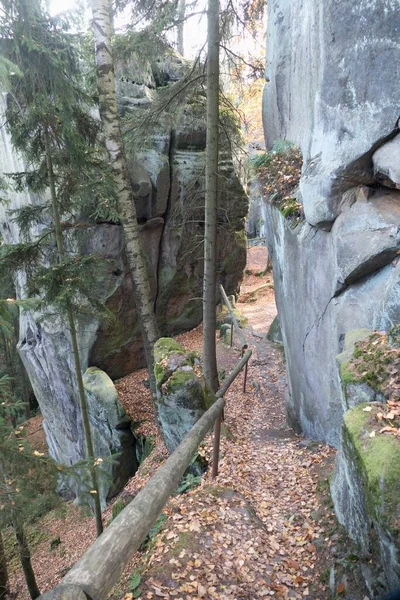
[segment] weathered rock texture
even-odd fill
[[[174,451],[193,426],[210,406],[209,398],[203,378],[196,374],[194,367],[199,365],[199,360],[192,354],[186,352],[177,342],[170,338],[160,338],[155,345],[155,370],[157,389],[157,414],[164,440],[167,448],[170,453]]]
[[[265,88],[263,115],[268,148],[278,139],[287,139],[301,146],[304,160],[299,199],[304,205],[305,220],[294,228],[278,209],[267,204],[267,238],[274,269],[276,298],[287,360],[289,388],[288,409],[292,423],[310,437],[325,440],[337,446],[340,442],[342,417],[346,407],[335,358],[342,350],[346,331],[359,328],[388,329],[400,320],[400,267],[397,256],[400,250],[400,195],[396,188],[398,162],[396,153],[388,150],[396,143],[397,123],[400,107],[396,79],[400,74],[399,15],[396,3],[386,0],[365,1],[357,3],[313,0],[309,2],[276,0],[269,4],[267,63],[267,75],[270,81]]]
[[[290,423],[307,436],[341,447],[332,492],[338,517],[363,549],[367,551],[371,519],[376,527],[382,561],[389,585],[398,584],[398,544],[384,514],[386,471],[381,475],[370,470],[370,461],[378,461],[372,441],[365,442],[365,422],[352,422],[359,413],[358,402],[376,399],[375,391],[361,384],[349,386],[345,395],[340,375],[340,366],[354,347],[354,330],[387,330],[400,321],[400,204],[398,160],[398,118],[400,111],[398,84],[400,74],[399,13],[397,3],[390,0],[363,0],[359,2],[327,0],[274,0],[269,3],[267,63],[267,75],[271,82],[265,86],[263,117],[267,144],[270,148],[277,139],[288,139],[300,146],[304,156],[299,201],[303,203],[305,219],[294,227],[277,208],[267,202],[267,240],[274,270],[276,300],[286,354],[289,389],[287,408]],[[341,446],[343,413],[352,407],[346,415]],[[376,495],[371,507],[371,493]]]
[[[360,549],[360,559],[373,559],[379,563],[385,574],[387,585],[391,590],[400,586],[400,546],[399,531],[400,499],[399,492],[400,470],[400,442],[394,435],[378,434],[369,435],[375,430],[371,424],[381,405],[372,408],[371,412],[364,412],[365,404],[349,410],[345,415],[343,427],[343,437],[341,447],[336,460],[334,475],[331,484],[331,491],[337,517],[341,524],[345,526],[351,538],[357,542]]]
[[[202,297],[203,251],[201,241],[204,226],[201,215],[204,204],[204,183],[205,135],[204,98],[200,96],[197,102],[184,106],[166,119],[167,123],[151,132],[145,142],[142,137],[129,148],[132,184],[137,196],[136,206],[142,233],[142,240],[147,253],[156,310],[162,332],[167,335],[195,327],[202,319]],[[112,378],[118,378],[144,365],[144,356],[131,281],[127,268],[121,226],[103,219],[98,223],[89,222],[75,235],[70,234],[66,240],[69,251],[84,254],[94,253],[113,261],[107,282],[99,287],[98,294],[115,316],[115,321],[107,326],[90,317],[77,324],[82,368],[98,366]],[[82,436],[69,333],[64,321],[56,318],[41,320],[41,315],[29,312],[21,314],[19,351],[44,416],[44,423],[51,454],[58,460],[69,463],[82,456]],[[217,269],[219,280],[230,294],[236,291],[246,260],[245,218],[248,202],[238,174],[235,170],[232,157],[227,148],[221,151],[220,162],[221,172],[219,204],[219,244]],[[158,87],[177,80],[188,67],[181,58],[164,48],[167,52],[152,61],[140,60],[132,54],[117,64],[118,98],[120,110],[127,116],[148,107],[150,102],[158,97]],[[0,206],[1,233],[7,243],[17,243],[20,239],[16,225],[6,211],[39,201],[33,194],[11,192],[9,207]],[[12,149],[5,127],[1,131],[0,165],[2,173],[10,173],[26,170],[23,161]],[[25,280],[21,272],[16,283],[18,295],[24,296]],[[40,233],[39,227],[33,234]]]
[[[274,0],[269,3],[267,62],[266,74],[270,81],[265,88],[264,121],[267,145],[271,146],[276,139],[289,139],[301,147],[304,160],[304,169],[300,187],[303,197],[306,219],[311,225],[332,222],[339,213],[343,191],[359,183],[370,184],[374,182],[372,154],[388,137],[392,136],[399,116],[398,93],[399,59],[399,22],[398,3],[393,0],[361,0],[355,3],[350,0],[311,0],[307,2],[300,0]]]

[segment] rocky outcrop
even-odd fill
[[[267,83],[265,89],[263,114],[267,145],[271,148],[276,140],[285,139],[297,143],[303,152],[303,167],[298,200],[303,204],[305,219],[294,227],[278,209],[266,203],[267,240],[273,264],[277,305],[285,348],[289,384],[288,409],[292,423],[310,437],[325,440],[337,446],[340,441],[343,410],[347,409],[335,356],[342,353],[346,331],[361,328],[387,330],[400,319],[400,296],[398,255],[400,251],[400,195],[396,188],[397,174],[397,123],[400,107],[393,75],[399,76],[400,50],[396,33],[399,23],[398,12],[394,4],[385,0],[357,3],[313,0],[309,2],[276,0],[269,4]],[[366,39],[364,25],[369,28]]]
[[[311,0],[306,3],[301,0],[275,0],[269,3],[266,75],[270,81],[265,88],[263,117],[267,144],[270,148],[275,140],[284,138],[301,146],[304,162],[303,174],[300,186],[307,221],[312,225],[331,224],[339,213],[343,192],[360,183],[368,185],[374,182],[374,172],[371,156],[381,144],[393,135],[399,115],[398,95],[399,51],[398,29],[399,25],[398,5],[390,0],[365,0],[355,3],[350,0]]]
[[[166,123],[156,124],[147,136],[139,135],[128,143],[129,166],[143,244],[147,254],[156,311],[162,332],[169,335],[197,326],[202,318],[202,285],[203,263],[202,251],[204,192],[205,136],[204,99],[200,91],[198,97],[166,117]],[[115,221],[101,215],[96,221],[84,219],[78,232],[65,235],[69,252],[83,254],[93,253],[110,260],[108,280],[99,284],[98,295],[116,317],[111,324],[100,323],[95,317],[82,319],[77,323],[82,369],[95,365],[114,379],[121,377],[144,365],[144,355],[131,280],[128,271],[121,228]],[[82,457],[82,448],[78,396],[74,377],[68,328],[62,319],[54,317],[44,319],[32,310],[20,314],[20,332],[19,351],[44,416],[44,424],[51,453],[59,461],[69,463]],[[246,255],[245,216],[247,212],[247,198],[227,144],[220,154],[221,182],[219,196],[219,245],[217,263],[218,278],[229,294],[236,291],[245,265]],[[169,82],[177,81],[188,68],[184,60],[164,46],[162,54],[151,61],[137,57],[132,53],[117,64],[118,100],[120,110],[126,117],[139,114],[157,100],[160,87],[164,92]],[[7,243],[18,243],[20,239],[18,228],[7,211],[41,201],[33,194],[9,191],[9,206],[0,205],[0,218],[3,237]],[[24,161],[12,149],[5,127],[1,131],[0,164],[2,173],[25,171]],[[17,294],[23,297],[26,285],[25,276],[21,271],[16,282]],[[33,236],[40,234],[42,224],[32,231]]]
[[[400,440],[394,436],[376,433],[373,425],[374,417],[381,407],[368,407],[364,404],[346,412],[344,420],[342,442],[336,461],[334,475],[331,482],[331,492],[339,522],[345,527],[351,538],[357,542],[360,549],[360,560],[379,564],[385,575],[385,579],[380,581],[374,578],[374,588],[371,592],[376,592],[377,582],[392,589],[400,586],[400,549],[399,526],[400,504],[398,490],[400,478]]]
[[[308,437],[324,440],[340,449],[331,490],[339,520],[359,543],[362,556],[375,549],[385,573],[383,583],[390,587],[399,585],[398,492],[398,440],[373,435],[360,402],[383,400],[382,394],[360,378],[349,377],[347,366],[356,343],[375,330],[387,331],[400,321],[400,204],[398,160],[398,119],[400,108],[396,81],[400,75],[399,8],[390,0],[333,1],[275,0],[269,4],[267,66],[263,116],[268,148],[278,139],[290,140],[301,146],[303,165],[297,199],[304,207],[304,219],[294,224],[266,199],[267,242],[273,265],[276,299],[287,361],[288,384],[287,410],[290,423]]]
[[[195,367],[199,368],[199,361],[193,353],[188,353],[174,340],[170,338],[160,338],[155,345],[155,370],[157,390],[157,414],[166,447],[170,453],[174,451],[189,431],[210,405],[210,399],[212,395],[207,392],[204,379],[196,374]]]
[[[112,381],[107,374],[95,367],[89,367],[86,371],[83,378],[88,406],[89,418],[91,429],[94,433],[93,438],[94,452],[96,457],[102,457],[103,461],[99,470],[99,483],[101,499],[105,505],[105,500],[117,494],[124,486],[127,481],[137,470],[135,439],[130,426],[131,421],[121,403],[117,392]]]

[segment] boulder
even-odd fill
[[[209,406],[209,399],[211,395],[207,392],[204,380],[197,375],[193,368],[200,363],[193,354],[185,352],[183,348],[174,340],[170,338],[160,338],[155,345],[155,372],[157,388],[157,411],[158,419],[166,446],[169,452],[173,452],[199,418],[203,415]]]
[[[395,138],[387,142],[376,151],[374,153],[372,157],[373,162],[375,179],[387,187],[400,189],[400,134],[397,134]]]
[[[283,338],[278,315],[276,315],[271,324],[268,331],[267,336],[266,336],[268,340],[274,342],[274,343],[283,344]]]
[[[374,418],[380,407],[371,407],[371,412],[364,412],[365,403],[345,412],[342,435],[342,444],[336,460],[334,473],[331,483],[331,492],[337,517],[339,521],[347,530],[351,538],[358,543],[362,558],[378,562],[386,577],[386,586],[391,589],[400,586],[400,498],[399,494],[400,478],[400,441],[396,436],[378,433],[373,424]]]
[[[121,403],[115,387],[112,381],[106,373],[95,367],[89,367],[84,374],[83,379],[87,402],[95,455],[103,458],[101,473],[99,484],[102,503],[116,495],[124,486],[128,480],[137,470],[135,439],[130,427],[131,421]],[[107,463],[107,459],[113,461]]]

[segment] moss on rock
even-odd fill
[[[383,526],[389,529],[392,534],[398,537],[400,524],[399,520],[400,510],[400,441],[397,437],[375,431],[373,420],[377,412],[381,409],[381,405],[373,406],[362,404],[345,413],[344,420],[344,434],[348,438],[355,450],[360,469],[360,473],[365,481],[365,488],[368,511]],[[370,406],[371,410],[365,411],[366,406]]]
[[[180,369],[173,372],[167,383],[167,393],[170,394],[187,387],[187,385],[192,381],[198,382],[197,378],[193,370],[184,370]]]
[[[231,318],[228,309],[225,305],[222,305],[217,314],[216,320],[217,324],[217,328],[219,328],[224,324],[231,324]],[[241,327],[246,327],[248,320],[238,309],[234,308],[233,312],[237,319]]]

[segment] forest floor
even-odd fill
[[[250,248],[246,273],[237,307],[249,320],[244,331],[253,353],[250,363],[247,390],[243,392],[243,374],[238,377],[226,395],[226,406],[218,477],[213,481],[209,469],[196,487],[171,498],[142,550],[137,553],[110,597],[114,600],[173,598],[177,600],[215,599],[248,600],[271,597],[284,599],[325,600],[329,599],[368,600],[368,595],[362,585],[356,552],[335,519],[329,495],[328,478],[332,471],[335,451],[326,445],[303,439],[287,427],[284,414],[285,372],[284,357],[280,347],[266,339],[265,334],[276,313],[274,299],[272,275],[264,272],[267,256],[265,247]],[[44,591],[54,586],[95,538],[93,520],[81,515],[81,509],[69,504],[62,519],[57,511],[49,514],[33,529],[37,538],[33,546],[33,562],[40,588]],[[128,412],[140,425],[141,431],[153,440],[154,448],[115,502],[125,503],[132,499],[167,455],[156,428],[149,395],[142,382],[147,374],[140,370],[118,382],[117,387]],[[240,356],[239,347],[230,348],[218,341],[218,364],[220,373],[230,371]],[[201,327],[179,336],[178,341],[188,349],[201,350],[202,334]],[[21,574],[13,558],[12,579],[13,598],[27,598]],[[210,463],[212,440],[210,435],[198,450]],[[105,521],[111,519],[111,506],[105,513]],[[36,432],[41,423],[36,420],[32,428]]]

